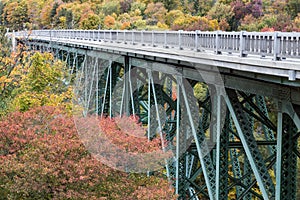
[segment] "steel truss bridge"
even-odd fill
[[[168,141],[166,148],[175,153],[165,163],[167,177],[171,180],[179,199],[238,199],[242,200],[255,199],[265,199],[288,200],[300,198],[299,166],[300,106],[300,33],[268,32],[264,33],[250,32],[213,32],[157,31],[67,30],[35,30],[37,31],[18,32],[10,34],[14,46],[19,43],[26,43],[29,48],[33,50],[53,52],[56,57],[66,62],[71,73],[78,76],[77,89],[78,100],[84,108],[84,114],[95,113],[112,117],[122,114],[138,115],[142,123],[148,127],[147,138],[163,137]]]

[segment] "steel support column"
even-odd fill
[[[243,109],[238,99],[238,97],[234,90],[228,89],[227,92],[228,96],[225,96],[225,100],[227,105],[229,109],[235,125],[243,146],[248,159],[255,176],[258,183],[264,199],[268,199],[273,198],[275,194],[274,187],[273,183],[266,167],[265,163],[259,150],[252,132],[250,131],[249,126],[250,126],[248,117],[243,113]]]
[[[210,160],[210,154],[207,154],[207,149],[206,151],[207,145],[205,140],[206,139],[201,137],[204,137],[198,134],[197,135],[197,130],[195,126],[195,122],[194,122],[198,117],[192,115],[196,113],[191,114],[190,104],[190,100],[186,92],[185,86],[182,80],[182,78],[179,82],[179,86],[181,87],[184,101],[188,116],[189,122],[191,127],[191,131],[193,135],[196,144],[197,150],[198,155],[201,162],[201,165],[206,184],[206,185],[210,199],[214,199],[215,197],[215,182],[214,184],[215,178],[215,173],[211,173],[213,169],[213,166],[207,166],[206,158],[209,157]]]

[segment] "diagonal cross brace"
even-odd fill
[[[249,122],[248,118],[249,117],[242,112],[242,106],[239,101],[236,93],[234,90],[228,89],[227,92],[228,96],[224,96],[227,106],[230,112],[243,146],[248,159],[262,193],[264,199],[273,199],[275,191],[274,185],[266,167],[262,156],[259,150],[256,142],[252,132],[251,132],[247,123]]]
[[[181,88],[183,96],[183,100],[185,104],[187,111],[187,113],[192,131],[194,138],[196,144],[197,150],[201,164],[205,180],[209,195],[209,197],[211,200],[215,199],[215,193],[214,189],[215,185],[214,186],[215,177],[215,173],[210,173],[211,170],[207,169],[209,168],[206,164],[205,158],[206,156],[210,157],[209,154],[207,156],[203,150],[204,150],[202,146],[205,144],[203,144],[201,145],[197,134],[197,130],[194,123],[193,117],[190,111],[190,107],[187,94],[181,77],[177,77],[179,86]],[[205,143],[205,139],[204,142],[202,143]]]

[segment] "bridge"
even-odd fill
[[[165,160],[166,174],[175,189],[179,199],[239,199],[243,200],[254,199],[300,199],[299,165],[300,107],[300,33],[268,32],[263,33],[249,32],[153,31],[78,30],[35,30],[10,33],[14,49],[17,43],[27,44],[28,49],[53,52],[55,56],[68,64],[70,73],[77,76],[76,88],[77,102],[84,108],[83,112],[84,116],[94,113],[111,117],[122,115],[137,115],[146,128],[148,140],[158,137],[167,140],[164,149],[173,152],[173,156]]]

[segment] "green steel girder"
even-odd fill
[[[282,140],[281,167],[281,180],[280,199],[284,200],[297,199],[297,179],[297,156],[295,152],[298,143],[296,138],[295,137],[297,134],[297,128],[294,123],[292,119],[286,114],[283,114]]]
[[[195,102],[196,102],[193,91],[189,91],[188,83],[184,80],[180,80],[183,82],[179,82],[179,85],[182,90],[183,100],[186,107],[187,118],[188,118],[190,129],[193,135],[193,138],[196,144],[198,156],[200,161],[207,189],[210,199],[213,199],[215,195],[215,168],[209,151],[208,148],[204,130],[200,127],[200,131],[195,125],[196,125],[198,120],[199,120],[199,114],[197,110],[193,110],[193,109],[194,108],[190,106]]]
[[[241,140],[245,149],[246,154],[250,163],[251,167],[258,182],[260,188],[263,194],[264,198],[274,198],[275,194],[275,188],[263,158],[258,148],[256,141],[250,128],[251,124],[248,116],[243,113],[243,108],[235,91],[228,88],[227,93],[230,98],[226,98],[226,102],[229,109],[233,117],[234,123],[238,131]]]
[[[252,176],[251,171],[251,167],[248,159],[247,156],[244,156],[244,177],[243,181],[246,186],[248,186],[249,190],[251,188]],[[245,95],[244,98],[246,101],[246,103],[245,108],[251,112],[249,113],[253,113],[254,109],[253,108],[253,104],[252,104],[248,102],[252,102],[252,95],[247,95],[251,98],[245,98]],[[250,125],[250,132],[254,133],[254,117],[250,114],[248,114],[248,117]],[[251,193],[247,193],[243,199],[246,200],[251,200],[252,198],[252,197]],[[247,192],[247,189],[246,190]]]
[[[256,95],[256,97],[255,101],[257,102],[259,110],[269,119],[269,115],[266,104],[264,96]],[[265,137],[266,140],[269,141],[275,141],[275,137],[273,131],[264,124],[263,125],[263,130]],[[275,154],[276,152],[276,146],[274,145],[269,145],[268,148],[270,154]]]
[[[238,149],[234,148],[232,149],[230,149],[230,160],[232,167],[233,174],[235,179],[240,179],[242,177],[242,173],[239,160],[239,156]],[[243,192],[243,188],[237,184],[236,189],[236,196],[238,197]],[[233,133],[232,132],[234,131],[231,131],[230,134],[230,140],[233,141],[235,140],[235,137]],[[229,129],[232,130],[232,121],[230,117],[228,124],[229,122]]]
[[[215,180],[219,182],[219,191],[216,191],[217,196],[218,195],[217,199],[220,200],[226,200],[228,199],[229,187],[228,189],[229,183],[228,181],[229,177],[228,178],[229,174],[228,175],[229,167],[229,154],[228,156],[229,147],[228,145],[229,139],[230,119],[229,112],[224,111],[221,113],[226,115],[225,120],[223,128],[219,138],[220,147],[216,150],[219,151],[219,155],[218,153],[216,154],[220,157],[216,159],[219,160],[219,166],[216,168],[219,168],[219,180]],[[226,108],[226,105],[221,107]]]
[[[247,95],[243,92],[239,92],[239,93],[251,107],[251,109],[254,109],[257,114],[255,114],[252,110],[248,110],[250,109],[246,107],[243,107],[244,111],[245,111],[254,118],[261,122],[262,123],[270,129],[275,131],[276,129],[276,127],[269,118],[268,115],[267,111],[265,110],[265,106],[263,105],[264,101],[263,99],[259,98],[257,99],[260,101],[256,102],[259,104],[257,106],[252,100],[252,98],[249,99]],[[262,108],[264,109],[261,109]]]

